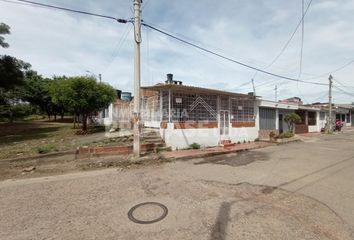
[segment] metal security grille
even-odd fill
[[[167,91],[162,91],[162,120],[164,121],[168,121],[169,117],[169,92]]]
[[[173,92],[171,102],[171,117],[173,121],[185,122],[189,121],[198,122],[202,122],[217,121],[217,114],[216,110],[217,102],[217,96],[215,95],[190,94]]]
[[[142,120],[147,121],[160,121],[160,114],[161,116],[160,109],[160,97],[158,93],[157,93],[152,96],[148,97],[143,97],[141,100],[141,116]]]
[[[240,99],[232,98],[231,101],[231,113],[233,117],[233,122],[253,122],[255,121],[254,114],[254,101],[252,100],[244,99]]]
[[[275,109],[267,108],[259,108],[260,127],[260,129],[264,130],[271,129],[275,129],[276,127],[276,111]]]

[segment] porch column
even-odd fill
[[[164,121],[163,120],[163,97],[162,90],[160,90],[160,122]]]
[[[169,95],[168,110],[168,122],[171,123],[172,122],[171,119],[171,89],[169,89]]]
[[[275,125],[275,129],[278,130],[279,130],[279,109],[274,110],[276,111],[275,122],[276,120]]]

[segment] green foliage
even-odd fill
[[[77,77],[73,77],[60,80],[59,84],[52,90],[53,102],[58,105],[67,106],[70,111],[76,114],[80,114],[83,119],[82,131],[87,131],[87,120],[88,116],[94,112],[108,107],[110,103],[114,101],[116,94],[115,90],[107,84],[103,83],[97,83],[96,79],[92,77],[82,76]]]
[[[301,117],[297,114],[293,112],[291,113],[287,113],[284,118],[284,120],[287,124],[290,132],[294,132],[294,126],[295,124],[300,122],[301,121]]]
[[[258,138],[257,138],[253,141],[258,142],[261,140]]]
[[[23,61],[10,56],[4,55],[0,55],[0,88],[4,89],[5,90],[13,89],[15,86],[22,85],[24,81],[25,73],[31,66],[30,64],[26,63]]]
[[[190,143],[190,147],[193,149],[200,149],[201,145],[200,147],[200,144],[196,143],[192,143],[191,145]]]
[[[5,40],[3,36],[1,36],[1,35],[10,34],[10,28],[7,24],[3,23],[0,23],[0,42],[0,46],[4,48],[8,48],[9,46],[9,44],[5,42]]]
[[[294,136],[293,132],[287,131],[288,132],[284,132],[279,135],[278,138],[282,139],[285,138],[290,138]]]
[[[57,145],[53,144],[50,144],[46,145],[40,146],[36,148],[37,153],[42,154],[49,153],[55,151],[59,151],[59,149]]]

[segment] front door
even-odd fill
[[[279,133],[283,133],[283,114],[279,114],[278,118],[279,116]]]
[[[220,113],[220,134],[222,138],[226,139],[228,137],[229,133],[229,111],[221,110]]]

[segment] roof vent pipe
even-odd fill
[[[169,73],[168,75],[167,73],[167,81],[170,83],[172,83],[173,79],[173,74]]]

